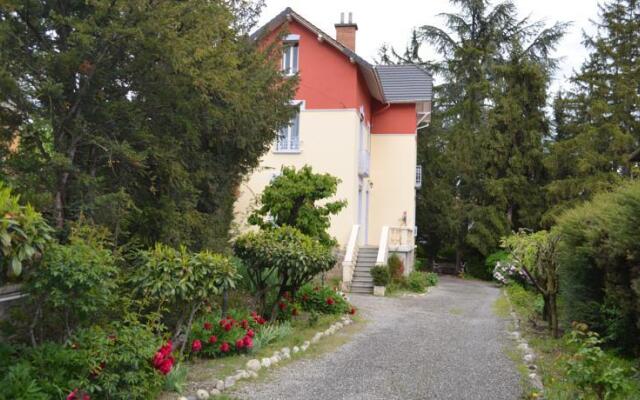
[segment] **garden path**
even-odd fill
[[[334,399],[363,400],[392,399],[513,400],[521,397],[520,376],[514,364],[504,352],[507,343],[506,332],[507,322],[494,314],[492,306],[500,294],[499,289],[488,283],[441,276],[440,283],[425,296],[388,298],[354,295],[351,300],[368,321],[364,329],[353,336],[350,341],[332,352],[315,359],[302,359],[272,371],[263,383],[247,383],[232,394],[233,398],[274,400],[279,399]]]

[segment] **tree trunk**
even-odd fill
[[[558,310],[557,312],[557,297],[555,293],[551,293],[549,296],[549,305],[548,303],[549,311],[549,327],[550,331],[554,338],[559,338]]]

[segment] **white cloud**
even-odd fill
[[[372,61],[382,43],[387,43],[400,49],[404,48],[414,27],[424,25],[443,26],[443,18],[436,17],[438,13],[456,11],[447,0],[404,0],[384,1],[348,0],[267,0],[267,6],[264,10],[260,22],[265,23],[288,6],[292,8],[308,20],[329,34],[335,34],[333,24],[339,21],[341,12],[353,12],[354,22],[358,23],[359,29],[357,35],[357,54]],[[582,44],[582,31],[593,32],[594,28],[590,21],[597,18],[598,0],[514,0],[522,18],[528,15],[534,20],[543,20],[550,25],[558,21],[573,23],[554,55],[561,60],[553,85],[554,91],[566,85],[573,70],[578,70],[588,53]]]

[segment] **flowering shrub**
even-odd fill
[[[529,282],[527,275],[519,268],[512,263],[505,261],[497,261],[495,267],[493,271],[493,276],[496,281],[504,285],[514,282],[523,283]]]
[[[199,318],[193,325],[190,337],[190,355],[211,358],[222,357],[227,355],[248,352],[253,349],[255,336],[266,322],[266,320],[255,312],[230,311],[227,317],[219,319],[210,314]]]
[[[296,301],[304,311],[312,312],[313,311],[325,314],[342,314],[350,311],[351,307],[341,293],[335,291],[328,287],[320,287],[307,284],[300,289],[296,295]]]

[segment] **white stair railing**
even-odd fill
[[[388,251],[389,233],[389,226],[383,226],[380,237],[378,253],[376,261],[376,265],[382,265],[386,264],[387,260]]]
[[[343,287],[343,291],[349,291],[353,277],[355,269],[357,259],[358,251],[358,237],[360,229],[360,225],[353,225],[347,245],[345,252],[345,256],[342,263],[343,276],[342,283]]]

